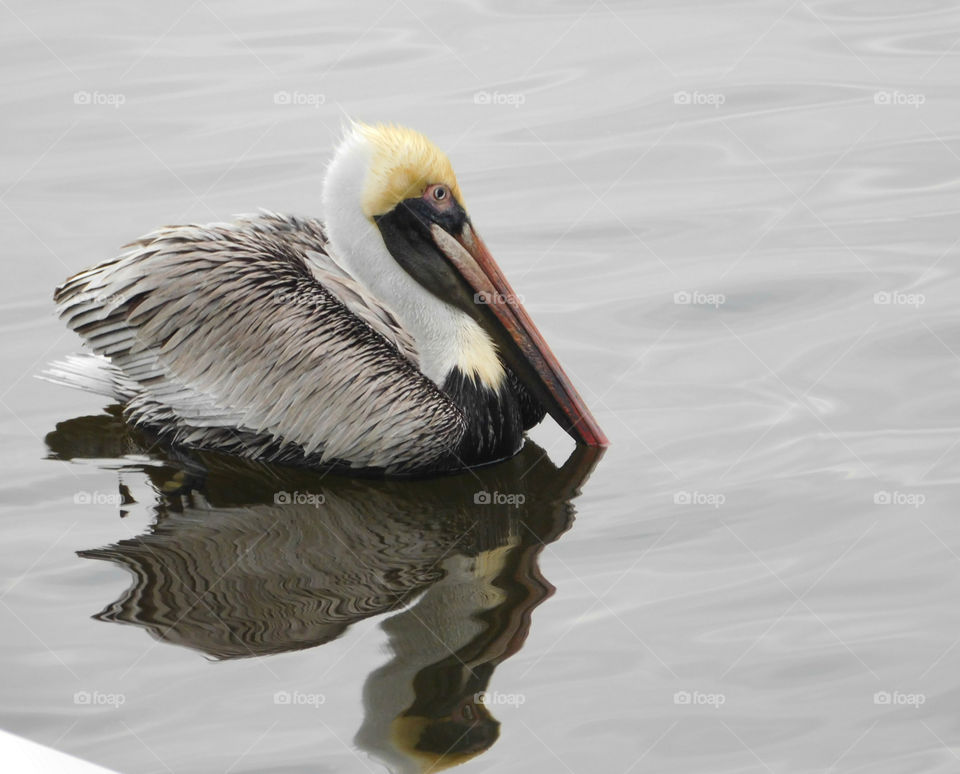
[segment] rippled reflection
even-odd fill
[[[363,689],[365,714],[355,742],[397,772],[426,771],[458,764],[488,749],[499,736],[499,723],[481,698],[497,665],[523,647],[534,609],[554,591],[537,566],[540,551],[570,527],[574,512],[570,502],[600,457],[597,451],[580,448],[558,469],[533,442],[509,462],[450,477],[415,482],[354,479],[264,465],[212,454],[168,452],[163,456],[113,415],[64,421],[46,439],[53,455],[59,459],[141,457],[122,466],[146,474],[156,493],[155,520],[147,533],[80,554],[86,558],[111,561],[130,570],[134,584],[95,616],[101,620],[142,626],[159,640],[196,649],[218,660],[260,656],[319,646],[340,636],[353,623],[375,615],[400,610],[382,624],[390,643],[390,661],[369,674]]]

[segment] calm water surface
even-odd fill
[[[0,444],[5,472],[0,520],[0,726],[123,772],[255,772],[474,771],[673,772],[806,771],[945,772],[960,768],[960,523],[956,518],[960,457],[958,219],[960,10],[944,1],[441,3],[386,2],[318,8],[312,3],[4,3],[0,212],[4,238]],[[122,244],[162,223],[218,220],[259,207],[319,216],[319,181],[344,115],[416,125],[450,152],[474,221],[613,442],[601,460],[579,451],[553,426],[538,427],[523,454],[506,465],[427,484],[356,482],[155,449],[109,414],[102,400],[33,379],[48,361],[77,350],[79,341],[52,316],[51,289],[68,274],[113,255]],[[478,491],[513,494],[511,505],[475,503]]]

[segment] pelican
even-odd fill
[[[608,441],[472,225],[449,158],[421,133],[397,126],[352,124],[335,151],[322,185],[325,222],[264,212],[225,223],[163,227],[130,244],[120,256],[70,277],[54,292],[59,314],[93,352],[52,365],[47,377],[111,397],[122,404],[125,420],[172,445],[221,451],[269,462],[395,476],[422,476],[456,471],[509,458],[521,449],[524,433],[549,414],[579,444],[604,447]]]

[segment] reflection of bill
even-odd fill
[[[497,663],[508,655],[500,642],[492,642],[484,619],[507,602],[506,594],[491,584],[511,550],[507,547],[481,552],[475,556],[453,555],[441,563],[445,576],[428,590],[414,607],[384,622],[393,655],[392,660],[369,676],[364,687],[365,718],[354,742],[387,764],[393,772],[418,771],[455,765],[489,748],[499,736],[499,723],[475,696],[484,691]],[[537,602],[547,594],[545,588],[538,596]],[[471,646],[476,653],[465,653]]]
[[[569,527],[573,513],[569,500],[592,466],[576,453],[560,471],[548,464],[549,474],[537,476],[527,486],[529,507],[514,515],[507,513],[495,522],[479,520],[451,554],[440,561],[443,577],[429,587],[414,606],[388,619],[383,626],[389,637],[392,659],[369,676],[364,687],[365,720],[354,741],[396,772],[437,771],[464,762],[488,749],[498,738],[500,722],[490,712],[509,713],[515,708],[489,705],[483,698],[496,694],[487,689],[496,666],[521,648],[528,633],[533,609],[555,590],[539,571],[538,558],[543,548]]]
[[[98,619],[142,626],[160,640],[196,649],[222,660],[311,648],[339,637],[350,625],[371,616],[402,610],[384,623],[392,651],[391,660],[368,676],[363,690],[365,715],[355,742],[398,772],[445,768],[486,750],[498,739],[500,720],[516,708],[484,701],[495,666],[523,647],[533,609],[554,591],[537,566],[540,551],[569,527],[574,512],[570,502],[600,457],[597,448],[579,447],[560,469],[553,465],[542,449],[529,442],[516,458],[463,475],[420,481],[358,480],[262,465],[235,458],[199,453],[167,458],[165,466],[130,466],[148,475],[155,490],[164,493],[155,506],[156,522],[147,533],[81,555],[111,561],[130,570],[135,583],[98,615]],[[46,440],[56,457],[117,458],[124,454],[143,454],[150,441],[124,430],[115,418],[87,417],[61,424]],[[474,502],[477,491],[514,493],[523,506],[498,508]],[[299,497],[303,492],[314,493],[323,510]],[[523,686],[500,686],[508,696]]]

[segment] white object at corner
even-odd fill
[[[115,774],[115,772],[4,731],[0,730],[0,769],[10,774]]]

